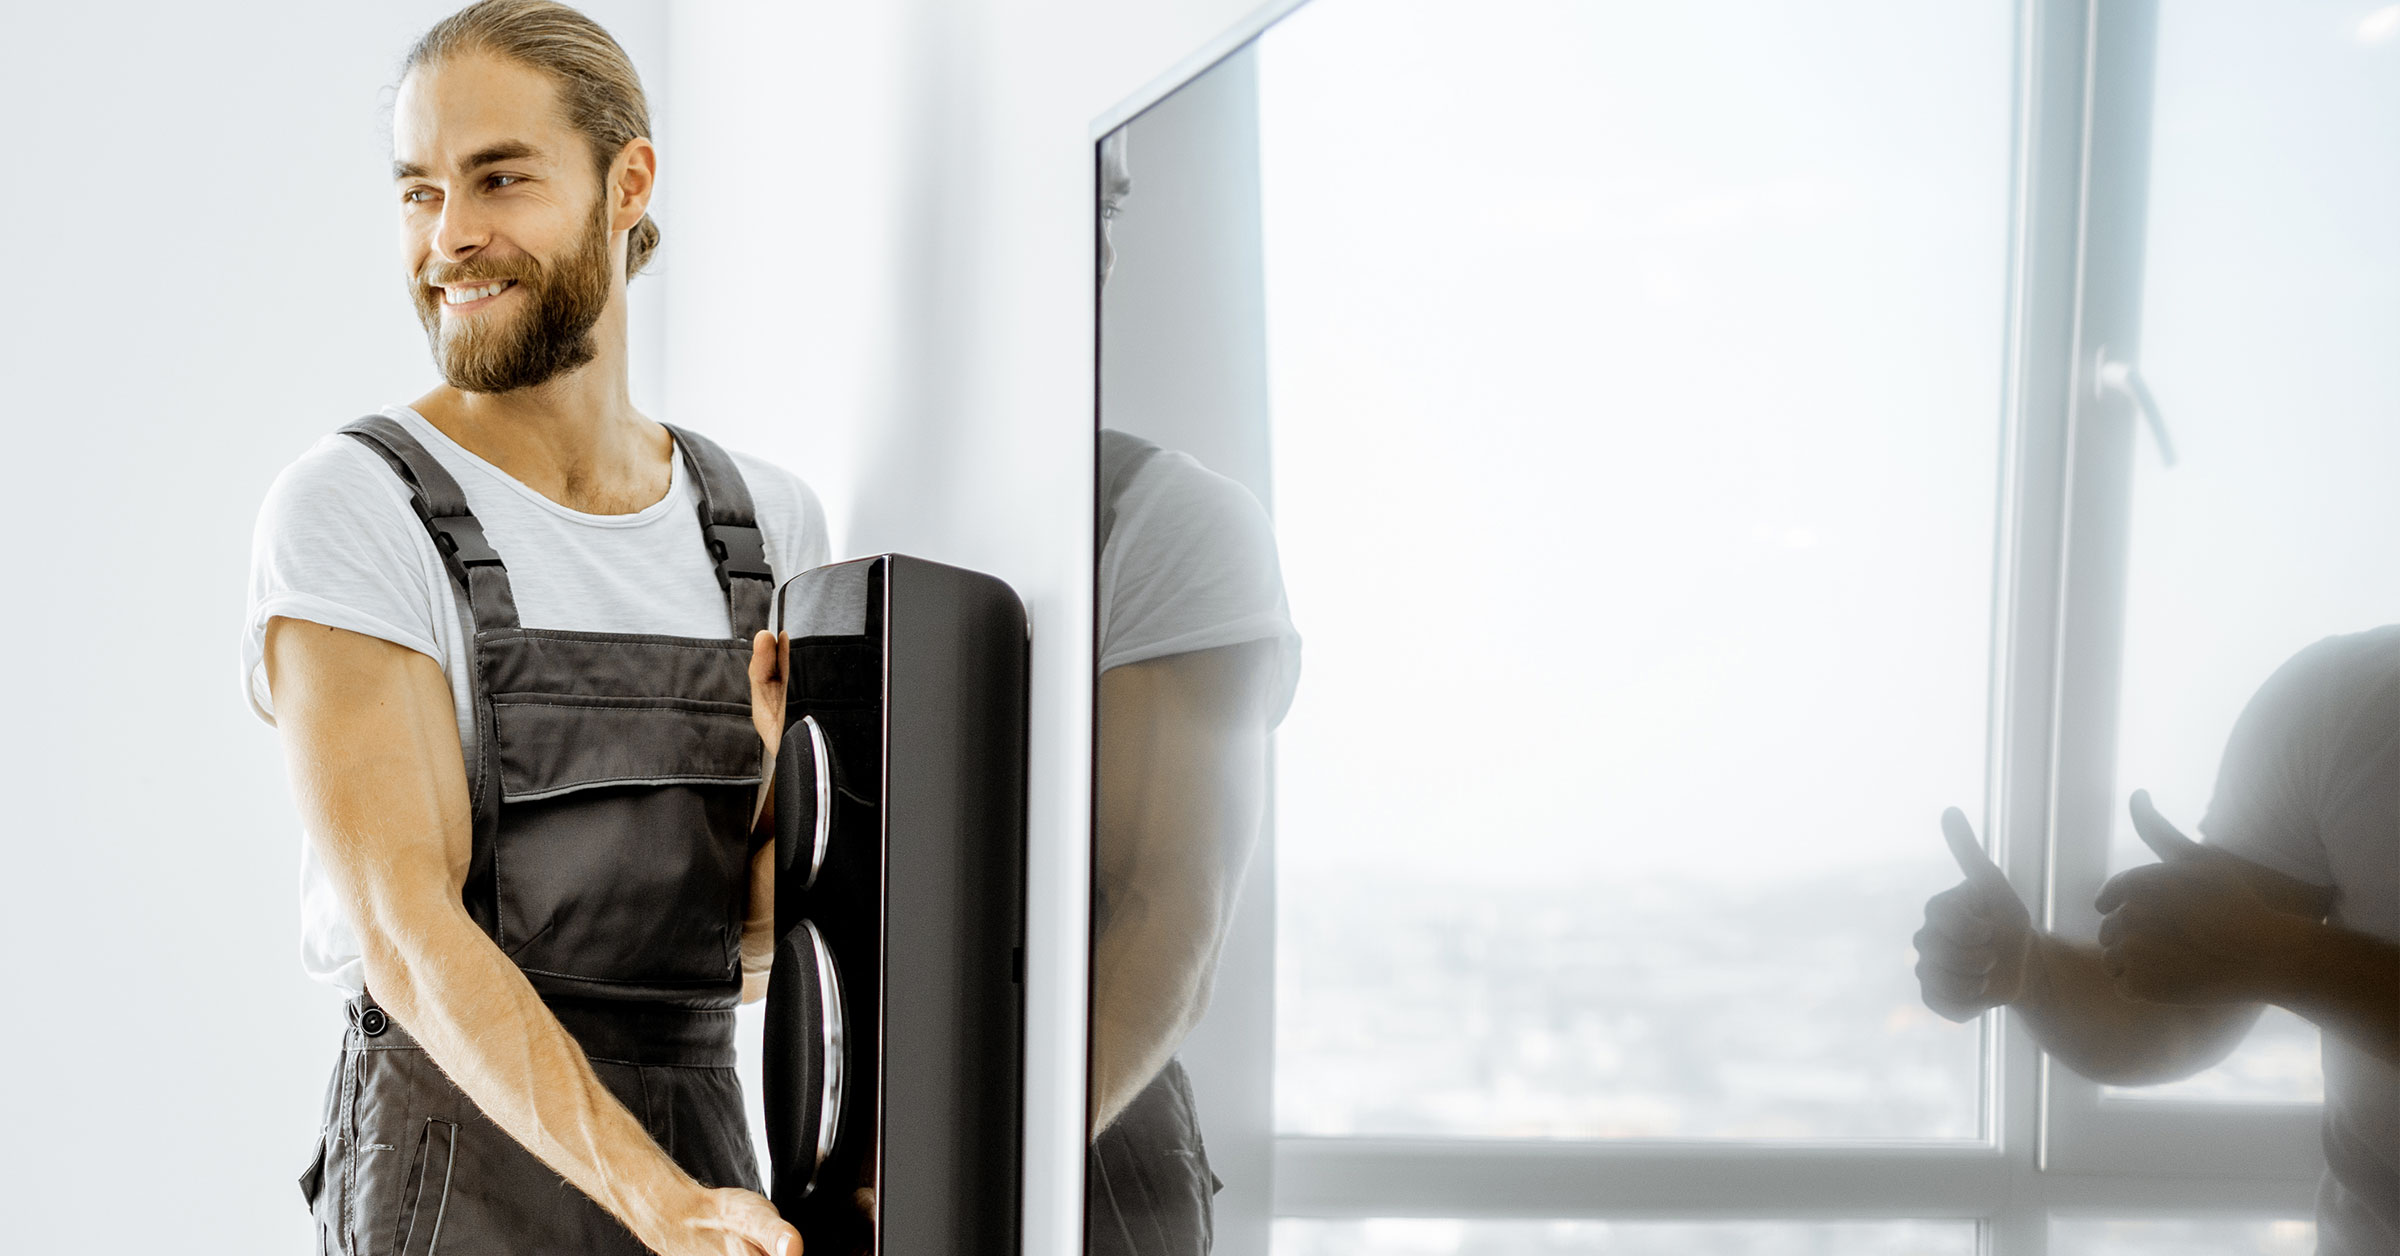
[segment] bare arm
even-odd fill
[[[1264,793],[1267,691],[1274,664],[1274,643],[1264,641],[1194,652],[1111,669],[1100,677],[1099,809],[1095,875],[1106,916],[1095,923],[1093,1132],[1105,1129],[1155,1076],[1206,1011],[1218,955],[1244,869],[1255,844]]]
[[[2256,1003],[2180,1006],[2127,998],[2107,971],[2100,946],[2043,932],[2036,937],[2026,987],[2009,1005],[2021,1013],[2043,1048],[2076,1073],[2104,1084],[2134,1086],[2177,1080],[2216,1065],[2232,1052],[2255,1022],[2262,1008]]]
[[[304,621],[276,618],[266,629],[265,660],[290,774],[304,825],[358,932],[369,989],[471,1100],[502,1129],[626,1224],[649,1248],[672,1256],[796,1254],[799,1236],[752,1192],[703,1188],[673,1163],[597,1078],[587,1060],[519,971],[466,914],[461,897],[471,849],[470,807],[449,686],[434,660],[389,642]]]

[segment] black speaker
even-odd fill
[[[1028,640],[1024,607],[1004,582],[981,574],[890,553],[813,569],[784,583],[776,601],[777,623],[792,636],[786,727],[775,769],[777,950],[769,986],[762,1077],[775,1206],[801,1231],[808,1256],[1016,1253],[1020,1225],[1025,758]]]

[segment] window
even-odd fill
[[[1275,1250],[1280,1253],[2052,1251],[2067,1256],[2308,1250],[2318,1089],[2312,1031],[2272,1014],[2232,1062],[2178,1087],[2115,1093],[2044,1065],[2020,1025],[1949,1026],[1918,1004],[1907,948],[1924,897],[1956,880],[1934,826],[1943,805],[1961,804],[2057,926],[2078,928],[2108,872],[2144,857],[2121,830],[2124,792],[2145,785],[2188,831],[2199,821],[2227,725],[2267,671],[2314,636],[2400,619],[2399,508],[2375,478],[2400,458],[2400,308],[2400,168],[2399,20],[2370,4],[2014,4],[1394,5],[1315,0],[1262,36],[1257,49],[1275,520],[1308,671],[1275,745]]]

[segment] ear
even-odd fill
[[[628,141],[612,161],[604,191],[609,198],[611,231],[618,232],[630,231],[646,213],[655,188],[657,168],[657,156],[654,144],[647,137],[637,137]]]

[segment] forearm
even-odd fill
[[[501,1129],[645,1239],[655,1236],[663,1218],[689,1211],[689,1197],[700,1189],[656,1144],[636,1119],[601,1083],[583,1052],[519,971],[460,911],[448,911],[403,928],[363,928],[367,982],[374,996],[472,1101]]]
[[[2145,1002],[2128,998],[2117,990],[2096,945],[2042,933],[2037,938],[2025,993],[2010,1006],[2024,1017],[2039,1045],[2068,1067],[2094,1081],[2119,1085],[2147,1085],[2178,1079],[2214,1065],[2232,1050],[2258,1011],[2255,1004],[2188,1006]]]
[[[2290,945],[2276,967],[2275,987],[2268,992],[2268,1000],[2313,1022],[2318,1028],[2383,1061],[2400,1067],[2400,947],[2326,923],[2310,921],[2295,926]]]
[[[1126,904],[1103,928],[1094,952],[1094,1134],[1108,1127],[1161,1070],[1205,1012],[1220,928],[1213,902],[1199,895],[1186,894],[1158,903]]]

